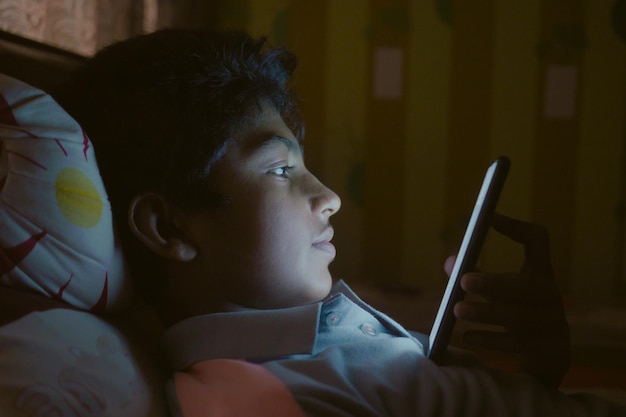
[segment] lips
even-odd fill
[[[336,254],[336,250],[335,246],[331,242],[334,235],[334,231],[332,227],[330,227],[325,230],[317,241],[313,243],[313,247],[324,252],[328,253],[334,257]]]

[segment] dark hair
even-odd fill
[[[101,174],[111,202],[114,219],[120,222],[118,229],[130,269],[145,298],[156,302],[162,287],[156,280],[164,278],[153,255],[134,237],[126,225],[127,210],[131,199],[141,192],[157,192],[182,207],[194,208],[219,203],[220,197],[211,186],[210,173],[229,141],[237,137],[251,120],[260,114],[262,105],[268,105],[278,111],[297,137],[301,137],[303,130],[294,95],[288,87],[289,78],[296,67],[295,55],[282,48],[271,48],[265,38],[255,39],[240,31],[167,29],[139,36],[106,47],[89,60],[54,97],[81,124],[94,145]]]

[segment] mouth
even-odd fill
[[[312,246],[319,250],[327,253],[334,257],[336,254],[336,250],[335,246],[331,242],[334,235],[334,230],[332,227],[328,227],[316,242],[314,242]]]

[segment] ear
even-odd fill
[[[163,258],[184,262],[193,260],[197,254],[196,248],[186,239],[181,231],[176,227],[171,206],[161,195],[154,193],[146,193],[134,197],[129,206],[128,218],[129,226],[134,235],[151,250]]]

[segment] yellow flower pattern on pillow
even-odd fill
[[[88,228],[97,225],[100,220],[103,207],[103,203],[97,188],[85,173],[79,170],[71,167],[66,167],[61,170],[57,176],[55,184],[57,203],[61,211],[68,221],[80,227]]]
[[[47,94],[19,81],[0,74],[0,284],[30,289],[67,302],[82,309],[93,311],[108,311],[122,308],[131,300],[131,286],[120,249],[116,243],[109,202],[98,169],[93,148],[87,136],[78,124]]]

